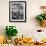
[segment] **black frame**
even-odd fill
[[[9,22],[26,22],[26,1],[9,1]],[[11,21],[10,18],[10,3],[12,2],[24,2],[25,4],[25,20],[23,21]]]

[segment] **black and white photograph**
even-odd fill
[[[12,22],[26,22],[26,1],[9,1],[9,21]]]

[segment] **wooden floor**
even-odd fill
[[[28,44],[24,44],[22,45],[14,45],[17,46],[46,46],[46,44],[38,45]]]

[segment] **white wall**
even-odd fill
[[[39,26],[38,23],[36,21],[35,17],[36,15],[41,13],[40,6],[46,5],[46,0],[26,0],[27,3],[27,6],[26,9],[28,10],[26,12],[27,12],[27,15],[26,16],[27,16],[27,22],[24,23],[24,22],[22,23],[20,22],[20,23],[13,22],[11,23],[11,22],[9,22],[9,0],[0,0],[0,32],[1,34],[4,32],[4,29],[6,25],[15,25],[17,28],[18,29],[19,33],[18,33],[18,36],[21,36],[23,34],[24,36],[31,36],[32,32],[36,32],[36,29],[43,29],[46,30],[46,29]],[[23,0],[22,0],[23,1]],[[2,32],[2,33],[1,32]]]

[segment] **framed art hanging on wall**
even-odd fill
[[[9,1],[9,21],[12,22],[26,22],[26,1]]]

